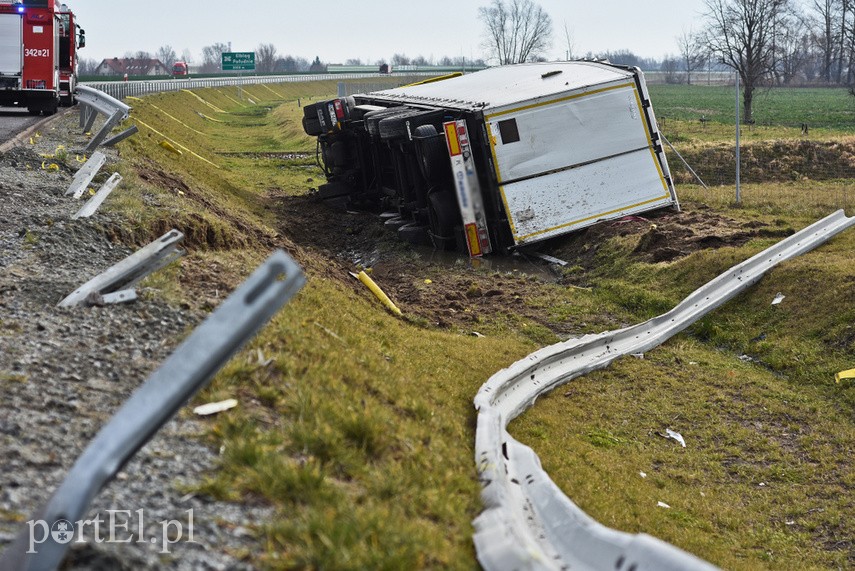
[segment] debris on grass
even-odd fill
[[[674,431],[670,429],[666,429],[666,438],[674,440],[680,444],[683,448],[687,447],[685,441],[682,435],[678,432]]]
[[[780,292],[779,291],[771,303],[771,305],[778,305],[787,297]]]
[[[222,401],[198,406],[193,409],[194,413],[199,416],[208,416],[220,413],[234,408],[238,405],[238,401],[234,399],[230,399]]]

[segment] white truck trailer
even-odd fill
[[[319,154],[329,182],[320,188],[321,196],[352,208],[361,207],[396,214],[387,223],[396,227],[403,238],[448,249],[465,249],[473,256],[517,248],[608,220],[659,208],[679,206],[643,74],[638,69],[590,61],[570,61],[503,66],[440,81],[417,84],[306,106],[303,124],[307,134],[319,136]]]

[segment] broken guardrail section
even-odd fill
[[[100,491],[134,455],[191,397],[208,384],[211,379],[246,342],[250,340],[305,283],[305,278],[299,266],[284,251],[276,251],[213,313],[176,350],[121,407],[88,445],[46,505],[33,516],[32,520],[77,522],[84,517],[91,502]],[[0,569],[13,571],[54,570],[61,563],[70,543],[60,543],[50,536],[35,549],[29,550],[29,528],[25,526],[12,544],[0,557]]]
[[[97,174],[106,161],[106,155],[97,150],[76,173],[65,195],[72,195],[74,199],[79,199],[83,194],[88,186]]]
[[[77,85],[76,98],[80,105],[80,124],[84,133],[90,132],[99,113],[104,114],[106,119],[100,130],[93,137],[86,149],[89,154],[100,146],[115,127],[129,116],[131,107],[102,91],[83,85]]]
[[[86,203],[72,218],[74,220],[91,217],[98,209],[110,194],[118,185],[123,179],[120,174],[114,173],[102,186],[96,194],[89,199]]]
[[[124,302],[136,299],[136,294],[130,288],[145,277],[167,265],[185,253],[176,247],[183,241],[184,235],[180,232],[173,229],[158,239],[124,259],[80,287],[60,302],[57,307],[73,307],[96,299],[98,303]],[[109,296],[117,291],[121,294]]]
[[[855,224],[855,217],[849,218],[840,210],[732,268],[695,291],[669,312],[632,327],[571,340],[541,349],[492,376],[480,389],[473,403],[478,411],[475,448],[475,456],[485,510],[473,523],[475,528],[474,541],[479,561],[486,571],[521,569],[566,569],[600,571],[646,571],[715,570],[714,566],[671,545],[645,534],[632,534],[613,530],[595,521],[563,494],[542,468],[535,452],[512,438],[506,430],[508,423],[533,404],[537,397],[579,376],[605,367],[620,357],[652,349],[756,283],[766,272],[778,264],[811,250]]]

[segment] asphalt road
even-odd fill
[[[4,143],[28,127],[39,121],[42,117],[30,115],[26,109],[2,109],[0,112],[0,144]]]

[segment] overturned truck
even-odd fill
[[[303,127],[307,134],[318,137],[318,157],[328,181],[318,189],[321,197],[346,208],[377,211],[407,241],[466,251],[472,256],[504,252],[608,220],[668,206],[680,208],[642,72],[638,69],[598,62],[576,61],[503,66],[457,77],[316,103],[304,108]]]

